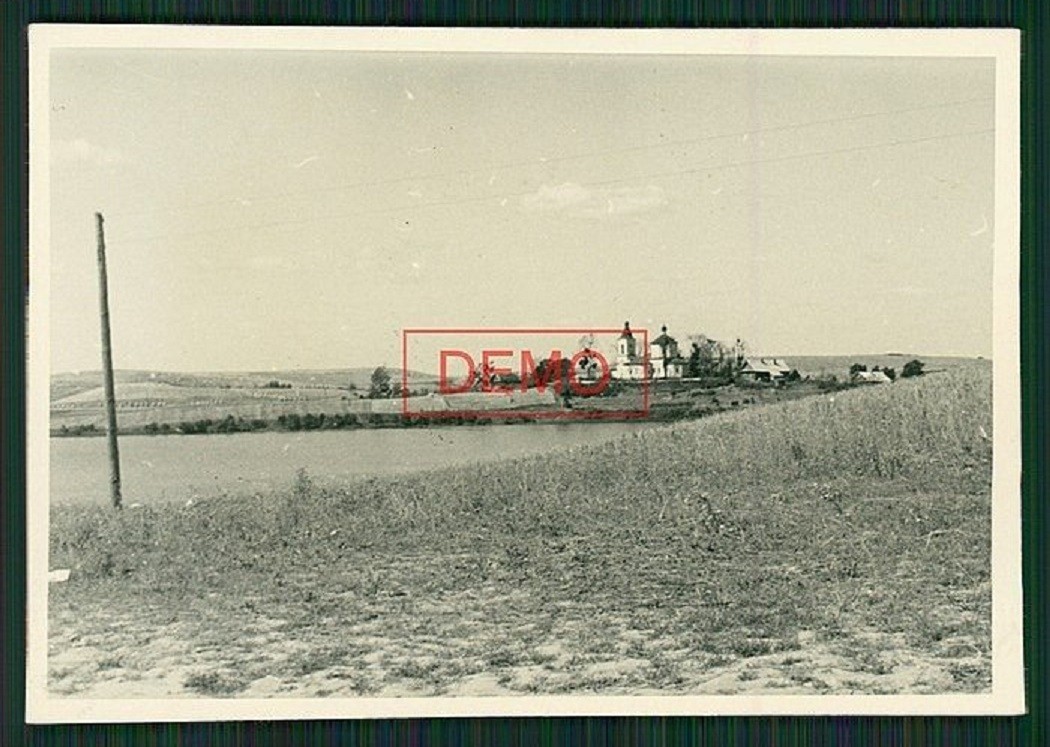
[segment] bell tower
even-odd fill
[[[637,342],[630,329],[628,320],[625,324],[618,341],[617,358],[617,362],[621,364],[626,364],[635,360],[637,356]]]

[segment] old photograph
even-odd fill
[[[809,713],[1015,713],[1023,710],[1021,653],[1018,278],[1018,36],[1013,32],[593,32],[34,26],[30,35],[29,563],[29,718],[45,721],[354,717],[403,715]]]

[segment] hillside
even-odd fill
[[[252,389],[264,387],[270,382],[275,381],[303,389],[345,389],[352,385],[358,389],[368,390],[374,368],[357,367],[348,369],[282,370],[251,372],[179,372],[124,370],[115,370],[114,377],[116,385],[152,383],[184,388],[217,389]],[[100,401],[102,396],[102,376],[100,371],[53,374],[51,378],[51,400],[53,404],[72,396],[96,389]],[[410,370],[408,374],[409,387],[432,386],[438,381],[436,375]],[[400,368],[389,368],[392,378],[399,380]]]
[[[173,424],[232,416],[250,419],[273,419],[286,414],[326,413],[339,414],[353,410],[351,403],[369,389],[373,369],[356,368],[340,370],[296,370],[263,372],[203,373],[116,371],[114,377],[120,430],[141,428],[151,424]],[[54,375],[51,381],[51,430],[58,432],[63,428],[104,427],[104,393],[100,371]],[[433,388],[437,377],[416,371],[408,371],[409,388]],[[400,370],[390,369],[391,377],[400,377]]]
[[[281,493],[107,512],[96,508],[55,507],[51,527],[51,567],[73,569],[69,582],[51,587],[51,680],[59,693],[113,697],[123,686],[140,693],[230,695],[430,695],[768,693],[905,693],[986,692],[991,684],[990,585],[991,376],[985,367],[715,416],[537,457],[362,480],[340,489],[318,489],[305,474]]]

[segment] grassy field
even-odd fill
[[[358,395],[368,391],[372,369],[355,368],[338,370],[290,370],[265,372],[195,373],[119,370],[115,374],[118,421],[121,430],[134,431],[147,425],[223,418],[229,415],[250,419],[274,419],[283,414],[346,413]],[[53,374],[50,383],[50,414],[52,431],[90,426],[101,430],[105,424],[104,393],[100,371]],[[409,370],[409,388],[433,388],[436,384],[435,376]],[[391,375],[400,380],[400,370],[391,369]]]
[[[115,370],[115,384],[160,384],[187,389],[256,389],[274,381],[306,389],[335,389],[352,387],[367,391],[373,368],[352,368],[348,369],[295,369],[254,372],[177,372],[134,370]],[[101,388],[102,384],[101,373],[97,371],[57,373],[51,376],[50,393],[53,402]],[[436,376],[416,371],[409,371],[409,383],[411,387],[435,385]],[[401,369],[390,369],[392,377],[399,379]]]
[[[990,561],[991,379],[989,369],[970,368],[887,385],[780,403],[658,428],[607,443],[518,460],[362,480],[342,490],[320,489],[304,473],[282,493],[112,512],[57,506],[51,515],[51,568],[73,568],[69,582],[50,586],[50,686],[56,694],[105,697],[185,695],[239,696],[430,695],[585,693],[976,692],[990,688]]]

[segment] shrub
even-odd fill
[[[917,359],[913,359],[904,365],[901,374],[901,378],[909,378],[924,375],[924,363]]]

